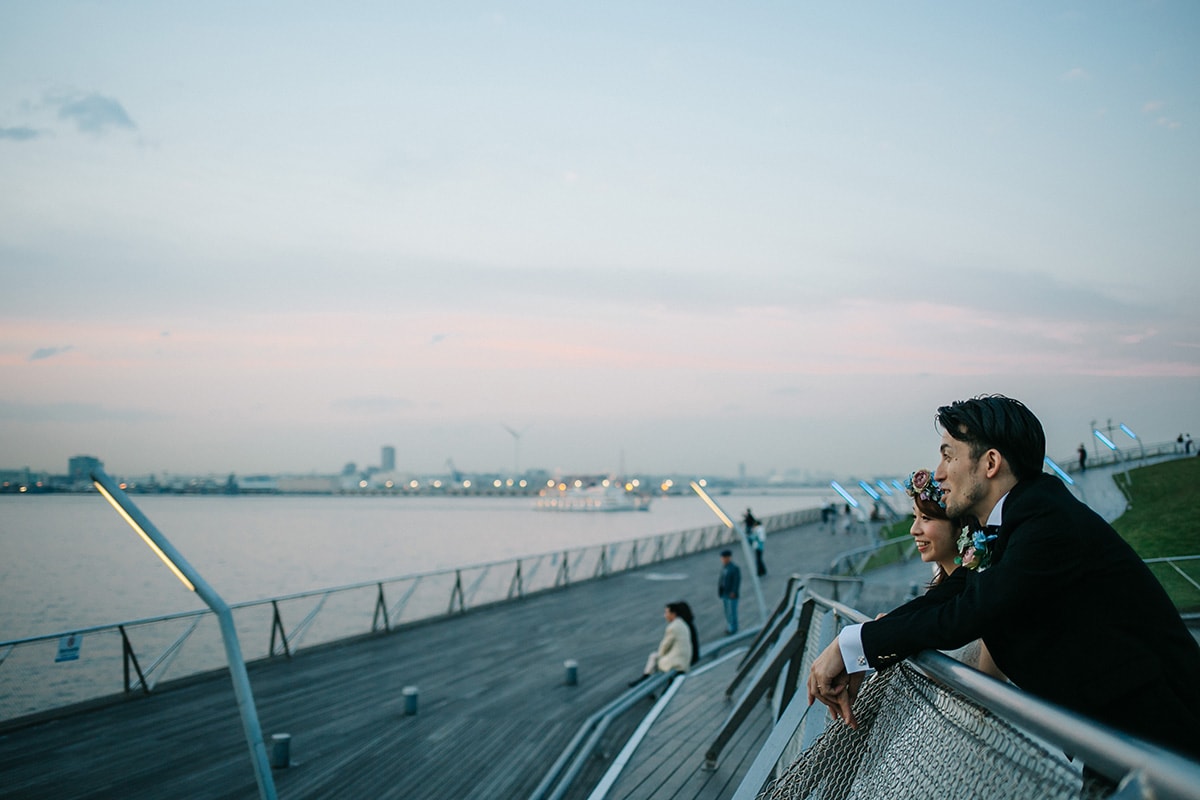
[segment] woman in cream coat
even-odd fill
[[[658,649],[650,654],[643,672],[642,679],[657,672],[687,672],[699,658],[698,640],[690,607],[684,602],[674,602],[667,605],[664,612],[667,625]]]

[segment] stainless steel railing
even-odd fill
[[[1071,754],[1113,782],[1123,782],[1130,789],[1128,797],[1200,798],[1200,764],[1036,698],[936,651],[924,651],[908,660],[925,679],[965,698],[980,709],[1053,746]],[[752,800],[824,731],[825,722],[815,722],[798,686],[792,687],[793,692],[778,692],[778,684],[786,674],[788,681],[804,681],[813,659],[845,624],[870,621],[860,611],[806,590],[797,593],[794,616],[799,621],[789,638],[783,639],[774,647],[770,669],[760,669],[758,680],[774,685],[777,692],[791,698],[776,707],[776,724],[735,793],[734,800]],[[719,731],[714,746],[730,733]],[[719,757],[719,747],[710,748],[710,757]],[[756,690],[752,685],[743,694],[749,698]],[[727,725],[736,721],[736,708]]]

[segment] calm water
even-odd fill
[[[717,519],[697,496],[656,498],[649,512],[603,513],[563,513],[534,511],[532,498],[442,498],[299,496],[230,497],[134,495],[133,501],[228,603],[238,602],[449,567],[463,566],[712,525]],[[22,496],[0,495],[0,641],[201,608],[203,603],[185,589],[99,495]],[[798,490],[786,493],[724,495],[715,498],[731,517],[738,519],[748,505],[759,516],[816,507],[831,499],[829,490]]]

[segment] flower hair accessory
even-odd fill
[[[940,485],[928,470],[921,469],[913,472],[905,481],[905,489],[908,495],[916,499],[921,499],[935,503],[944,509],[945,505],[943,498],[943,492]]]
[[[992,542],[997,539],[997,534],[989,534],[984,530],[973,530],[969,528],[964,528],[958,540],[958,545],[960,556],[955,558],[955,563],[972,570],[981,571],[990,566],[992,555]]]

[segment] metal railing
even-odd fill
[[[412,624],[466,613],[475,609],[654,564],[733,543],[740,534],[720,524],[587,547],[350,584],[230,605],[247,662],[290,657],[302,648],[312,648],[360,636],[384,634]],[[0,642],[0,727],[13,727],[65,706],[126,695],[151,693],[170,673],[172,681],[201,676],[227,668],[223,646],[213,613],[208,609],[168,614]],[[820,519],[819,508],[769,516],[763,521],[769,532],[787,530]],[[80,659],[56,665],[65,636],[82,643]]]
[[[599,745],[603,735],[613,722],[645,697],[660,694],[680,673],[674,671],[667,673],[658,673],[640,682],[591,715],[582,725],[531,794],[528,800],[561,800],[574,786],[576,780]],[[761,628],[752,627],[702,646],[699,660],[693,671],[699,671],[733,649],[742,646],[746,639],[761,634]]]
[[[896,560],[906,561],[916,554],[915,541],[911,535],[905,535],[839,553],[830,563],[829,574],[837,576],[860,576],[866,571],[877,554],[890,548],[898,549]]]
[[[1046,702],[935,651],[925,651],[909,659],[918,680],[930,682],[940,692],[961,696],[980,713],[996,716],[1023,733],[1073,755],[1102,776],[1131,788],[1128,796],[1200,799],[1200,764]],[[752,800],[780,776],[825,730],[824,714],[810,715],[810,707],[823,711],[821,705],[807,706],[802,685],[815,658],[846,623],[868,622],[869,618],[857,610],[806,590],[796,592],[792,616],[799,622],[786,638],[781,635],[716,738],[705,759],[712,765],[720,755],[720,745],[730,737],[743,702],[750,703],[769,690],[775,695],[775,725],[734,794],[734,800]],[[911,735],[924,736],[929,732],[917,731]]]

